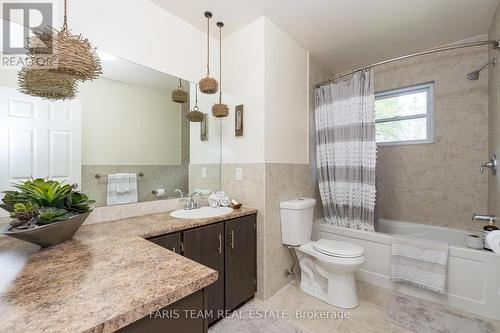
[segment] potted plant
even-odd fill
[[[10,212],[12,220],[9,227],[5,230],[3,234],[46,247],[71,239],[81,225],[89,215],[93,208],[94,200],[90,200],[86,195],[76,190],[77,184],[71,185],[48,179],[37,178],[39,179],[30,179],[24,182],[14,185],[17,191],[4,191],[3,203],[0,207]]]

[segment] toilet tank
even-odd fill
[[[311,238],[314,208],[315,204],[315,199],[307,198],[300,198],[283,202],[280,203],[281,232],[282,230],[282,243],[286,245],[297,246],[309,242]]]

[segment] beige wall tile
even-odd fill
[[[489,68],[489,110],[488,114],[489,118],[489,129],[488,127],[489,140],[488,144],[490,153],[495,153],[500,159],[500,105],[499,101],[500,87],[500,68],[499,64],[500,60],[499,54],[497,50],[490,49],[489,54],[489,59],[497,58],[497,65]],[[498,214],[500,211],[500,202],[499,198],[500,188],[500,175],[492,176],[491,173],[488,177],[488,212],[491,214]],[[498,40],[500,39],[500,7],[497,8],[488,36],[489,39]]]
[[[152,201],[158,200],[152,192],[153,190],[162,188],[167,190],[166,198],[179,196],[174,192],[177,188],[185,192],[188,190],[188,165],[82,165],[82,191],[95,201],[97,207],[106,206],[107,182],[107,177],[96,179],[94,175],[98,173],[105,175],[112,173],[126,172],[131,173],[144,173],[144,177],[138,177],[138,196],[139,202]]]
[[[378,150],[377,165],[378,211],[379,217],[403,221],[430,224],[462,229],[479,227],[470,221],[472,212],[487,212],[488,176],[479,174],[479,165],[488,158],[488,72],[482,72],[479,80],[475,81],[467,80],[465,75],[487,61],[488,52],[486,46],[430,55],[393,63],[375,69],[375,90],[380,91],[434,81],[435,142],[430,144],[391,146],[380,146]]]

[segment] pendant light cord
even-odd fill
[[[210,77],[209,63],[210,59],[210,46],[209,35],[210,19],[211,18],[207,17],[207,77]]]
[[[195,92],[195,107],[198,107],[198,99],[197,94],[198,88],[198,84],[196,84],[195,87],[196,87]]]
[[[67,2],[68,1],[64,0],[64,15],[63,30],[67,30]]]
[[[221,25],[219,25],[219,104],[223,103],[222,102],[222,48],[221,29]]]

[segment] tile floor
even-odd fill
[[[249,310],[264,310],[260,315],[266,314],[265,310],[278,309],[287,311],[280,313],[282,318],[273,318],[277,315],[269,315],[270,318],[257,320],[253,319],[245,320],[238,318],[227,318],[214,325],[208,332],[213,333],[231,333],[235,332],[248,333],[264,332],[269,333],[285,333],[292,332],[315,333],[357,333],[413,333],[410,330],[397,326],[390,322],[387,316],[387,309],[395,293],[391,291],[358,281],[358,289],[360,300],[360,305],[357,309],[343,310],[335,307],[309,296],[301,291],[296,280],[265,301],[255,300],[241,308],[242,317],[248,317]],[[310,315],[315,309],[317,313],[330,314],[330,319],[320,319],[300,318],[296,316],[296,310],[307,310]],[[340,314],[349,312],[349,316],[341,320],[332,318],[332,314]],[[497,333],[500,333],[500,321],[490,321]],[[472,317],[479,317],[475,315],[452,310],[457,313]],[[437,333],[437,330],[428,333]]]

